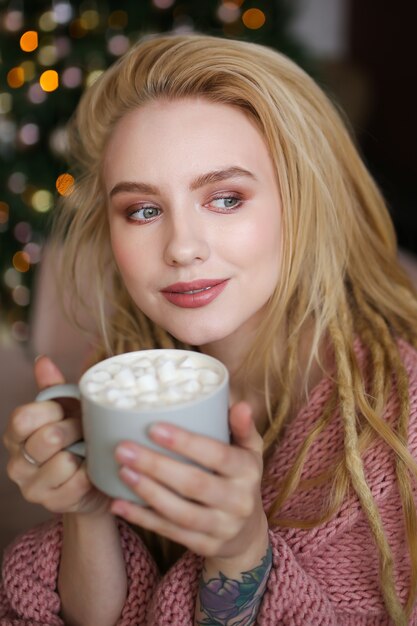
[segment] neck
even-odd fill
[[[234,404],[240,401],[248,402],[252,408],[254,420],[260,433],[264,433],[268,425],[267,407],[264,390],[265,386],[265,374],[263,366],[258,364],[257,368],[251,372],[249,384],[242,376],[241,368],[247,356],[251,343],[255,339],[256,332],[245,336],[245,341],[232,336],[220,341],[201,346],[201,351],[220,360],[228,368],[230,379],[230,405]],[[300,342],[298,360],[299,366],[295,381],[295,388],[299,391],[294,399],[289,418],[291,420],[302,407],[306,400],[306,396],[320,381],[323,376],[323,370],[328,371],[331,367],[332,361],[327,350],[327,342],[323,340],[319,350],[320,366],[316,359],[312,362],[309,372],[308,380],[305,382],[305,373],[308,363],[313,335],[313,327],[309,326],[304,332]],[[277,345],[278,355],[283,342],[277,339]]]

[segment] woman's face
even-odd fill
[[[108,199],[108,213],[113,253],[125,285],[139,309],[179,340],[199,347],[234,337],[240,346],[256,329],[279,278],[281,251],[281,202],[272,164],[265,142],[254,124],[237,108],[204,100],[190,99],[152,102],[127,114],[116,126],[105,153],[104,177]]]

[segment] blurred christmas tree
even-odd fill
[[[174,30],[180,32],[198,31],[254,41],[278,48],[302,64],[304,60],[300,47],[288,36],[289,4],[287,0],[99,0],[9,0],[0,1],[0,323],[6,323],[17,340],[25,341],[28,334],[28,317],[34,273],[41,256],[58,193],[68,193],[71,177],[66,173],[65,152],[65,125],[84,89],[141,34]]]

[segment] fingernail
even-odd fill
[[[158,424],[151,426],[149,430],[149,434],[154,438],[162,442],[167,443],[172,442],[173,438],[173,431],[169,427],[164,425]]]
[[[36,356],[34,360],[34,364],[35,363],[44,356],[45,356],[44,354],[40,354]]]
[[[122,462],[130,462],[134,460],[136,456],[136,455],[133,450],[127,447],[122,446],[118,446],[116,450],[116,459]]]
[[[131,485],[136,484],[139,480],[139,475],[135,472],[129,468],[123,466],[120,470],[120,475],[124,482],[125,482]]]

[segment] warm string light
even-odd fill
[[[72,193],[73,189],[74,182],[74,178],[71,174],[67,173],[62,173],[64,174],[59,175],[56,181],[56,188],[59,194],[64,196],[68,196]]]
[[[266,17],[264,12],[257,8],[250,8],[245,11],[242,15],[242,21],[246,28],[254,30],[261,28],[266,22]]]
[[[50,92],[54,91],[58,88],[59,84],[59,79],[57,71],[53,70],[45,70],[41,75],[39,79],[39,83],[43,91]]]

